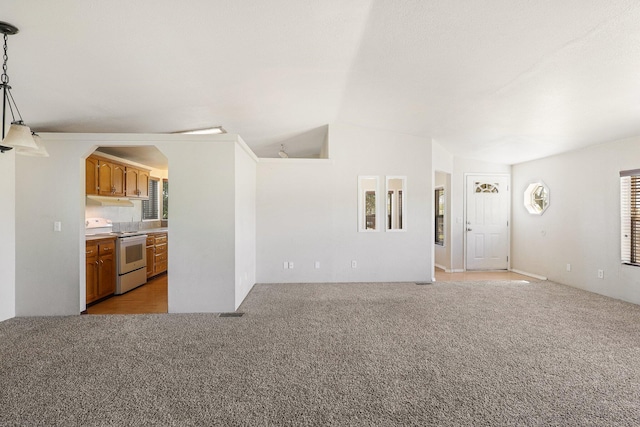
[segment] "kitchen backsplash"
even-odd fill
[[[105,206],[85,206],[85,218],[105,218],[112,221],[114,232],[127,231],[135,231],[149,229],[159,228],[163,226],[161,220],[153,221],[142,221],[141,217],[142,213],[142,204],[141,200],[131,200],[135,206],[131,207]]]
[[[85,218],[93,218],[97,217],[110,219],[114,224],[118,222],[141,222],[142,208],[142,200],[131,200],[135,206],[131,207],[107,206],[85,206]]]
[[[113,222],[113,232],[134,231],[159,228],[162,226],[160,220],[155,221],[147,221],[117,222]]]

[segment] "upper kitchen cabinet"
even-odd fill
[[[99,176],[99,160],[95,157],[91,156],[86,159],[86,195],[98,195],[99,181],[98,174]]]
[[[126,196],[140,198],[148,199],[149,195],[149,171],[127,166],[126,169]]]
[[[125,166],[105,160],[99,159],[99,171],[98,175],[99,185],[99,194],[106,196],[125,196]]]
[[[86,195],[96,195],[145,199],[149,198],[149,187],[150,171],[148,170],[130,166],[113,160],[91,155],[86,160]]]

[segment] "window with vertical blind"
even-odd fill
[[[640,169],[620,171],[621,229],[621,262],[628,264],[640,266]]]
[[[152,177],[149,181],[149,200],[142,200],[142,220],[156,220],[160,219],[159,214],[159,180]]]

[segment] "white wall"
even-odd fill
[[[240,139],[240,143],[235,146],[235,304],[236,310],[256,282],[256,177],[258,160],[250,149]]]
[[[450,241],[452,245],[451,251],[452,265],[452,271],[464,271],[465,265],[465,252],[464,248],[465,226],[464,222],[465,216],[464,208],[465,188],[465,174],[511,174],[511,166],[507,165],[485,162],[458,157],[454,157],[453,162],[453,170],[451,186],[451,237]]]
[[[601,294],[640,304],[640,268],[620,264],[620,210],[619,171],[640,168],[640,138],[633,138],[599,145],[581,150],[513,166],[512,235],[512,268],[545,276],[551,280]],[[529,215],[523,205],[523,193],[529,183],[541,178],[550,188],[550,205],[542,216]],[[604,269],[604,279],[597,279],[597,269]],[[571,263],[571,272],[566,272],[566,266]]]
[[[0,154],[0,321],[15,317],[15,157],[14,150]]]
[[[257,206],[257,282],[305,282],[422,281],[431,280],[433,235],[431,217],[432,199],[431,140],[405,135],[376,131],[345,125],[329,125],[329,160],[263,159],[258,163]],[[406,211],[407,232],[358,232],[357,189],[359,175],[379,176],[382,183],[387,175],[407,176]],[[283,269],[284,261],[294,262],[294,269]],[[357,268],[351,268],[351,260],[357,261]],[[315,268],[315,261],[320,262],[320,269]]]
[[[171,242],[169,246],[169,312],[208,312],[231,311],[235,309],[235,278],[234,255],[235,250],[234,149],[237,139],[236,135],[205,136],[120,134],[42,134],[51,157],[33,158],[19,156],[16,160],[16,179],[20,196],[16,201],[16,316],[77,314],[83,307],[79,288],[84,285],[84,220],[85,206],[84,183],[84,159],[97,146],[154,145],[168,157],[171,171]],[[53,232],[53,221],[62,221],[62,232]]]
[[[50,141],[45,144],[50,157],[45,158],[16,156],[16,191],[19,196],[16,200],[16,316],[75,314],[79,312],[80,261],[84,269],[84,250],[80,253],[80,230],[84,228],[84,198],[80,194],[84,185],[84,161],[81,156],[89,147],[65,143],[61,141]],[[53,232],[54,221],[61,221],[62,232]]]
[[[233,140],[219,140],[214,143],[205,144],[194,142],[180,144],[165,142],[155,144],[168,158],[171,175],[170,214],[170,240],[168,252],[169,292],[169,312],[216,312],[235,311],[235,217],[234,154],[235,136]]]

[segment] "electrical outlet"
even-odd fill
[[[317,261],[315,263],[315,269],[320,269],[320,263],[321,262]]]
[[[59,221],[55,221],[54,224],[54,231],[56,232],[60,232],[61,230],[61,222]]]
[[[566,266],[566,271],[569,272],[571,271],[571,264],[567,263]]]
[[[352,260],[351,263],[351,267],[353,268],[357,268],[357,262],[356,260]]]
[[[289,262],[289,269],[293,269],[294,268],[294,264],[293,262]]]
[[[601,269],[599,269],[597,273],[599,279],[603,279],[604,277],[604,271]]]
[[[283,262],[283,269],[289,269],[289,263],[287,262]]]

